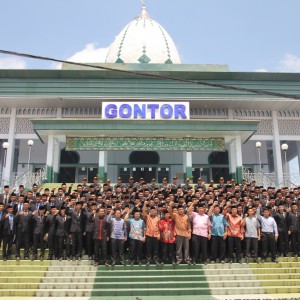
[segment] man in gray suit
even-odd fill
[[[40,205],[39,209],[34,211],[32,220],[33,224],[33,253],[32,260],[36,260],[37,258],[37,253],[39,247],[41,250],[40,256],[40,260],[43,261],[44,257],[44,237],[46,233],[46,217],[45,215],[46,207]]]
[[[83,236],[85,233],[86,217],[85,213],[82,209],[83,202],[79,201],[77,203],[76,201],[75,209],[71,210],[71,212],[68,208],[67,214],[71,217],[71,226],[70,231],[72,238],[72,254],[73,260],[78,259],[76,260],[81,260],[82,252],[82,242]]]
[[[56,251],[58,254],[59,260],[65,259],[70,257],[70,233],[71,217],[66,215],[66,210],[64,206],[62,206],[59,212],[59,214],[55,215],[56,231]]]
[[[32,231],[32,219],[33,215],[31,211],[29,209],[29,205],[28,201],[25,201],[23,205],[23,210],[18,212],[15,219],[16,227],[16,260],[20,260],[20,250],[23,243],[24,245],[24,260],[29,259],[30,237],[31,239]]]
[[[0,194],[0,202],[4,203],[5,206],[7,206],[9,201],[10,195],[10,189],[8,185],[5,185],[4,188],[4,193],[2,194]]]

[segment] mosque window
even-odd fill
[[[154,151],[133,151],[129,156],[129,160],[130,164],[136,165],[143,164],[148,164],[155,165],[159,164],[160,158],[158,153]]]

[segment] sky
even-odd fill
[[[183,64],[228,64],[231,71],[254,72],[300,72],[300,0],[147,0],[146,4],[149,15],[163,26],[173,39],[178,49]],[[124,26],[140,13],[141,5],[141,0],[25,0],[0,0],[0,49],[27,53],[80,62],[104,62],[108,47]],[[44,69],[59,68],[57,64],[41,61],[20,58],[12,56],[0,55],[0,68],[35,69]]]

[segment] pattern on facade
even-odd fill
[[[0,108],[0,114],[3,115],[7,115],[11,113],[11,109],[9,108]]]
[[[280,135],[295,135],[299,136],[300,134],[300,120],[280,120],[279,118],[278,122],[279,132]]]
[[[96,118],[101,118],[101,108],[63,108],[62,111],[62,117],[65,118],[91,118],[89,117]]]
[[[271,118],[272,116],[272,112],[268,110],[244,110],[240,109],[238,110],[234,110],[234,117],[236,118],[243,117],[259,119],[260,118]]]
[[[190,109],[190,114],[192,117],[195,116],[199,116],[202,118],[223,118],[227,119],[228,117],[228,110],[226,109],[210,109],[192,108],[194,109]]]
[[[0,133],[3,134],[8,134],[9,132],[10,118],[0,118]]]
[[[34,133],[32,126],[31,119],[27,118],[18,118],[20,119],[16,119],[16,126],[15,133],[18,134],[29,134]]]
[[[151,151],[155,150],[158,151],[219,151],[225,151],[225,142],[223,138],[108,138],[92,137],[88,138],[76,137],[67,137],[66,146],[66,150],[70,151],[71,150],[75,151],[86,150],[106,151],[115,150],[128,150]]]
[[[279,116],[277,117],[284,118],[299,118],[300,116],[300,111],[278,111],[277,115]]]
[[[31,116],[39,115],[55,117],[57,113],[57,108],[20,108],[18,109],[17,110],[17,115],[33,115]]]
[[[261,120],[258,126],[257,130],[256,135],[273,135],[273,131],[272,120]]]

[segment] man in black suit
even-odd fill
[[[110,232],[110,224],[107,220],[107,217],[104,208],[99,208],[98,210],[98,214],[94,215],[94,210],[93,212],[89,217],[90,220],[94,220],[94,231],[93,235],[94,243],[94,266],[98,266],[100,258],[100,251],[101,253],[101,258],[104,260],[105,266],[109,266],[107,255],[107,241],[109,240]]]
[[[59,260],[65,259],[70,257],[70,235],[71,217],[66,215],[66,210],[64,206],[62,206],[59,212],[59,214],[55,215],[56,231],[56,251],[58,254]],[[64,249],[64,244],[65,246],[65,252]]]
[[[17,213],[22,211],[24,210],[24,206],[25,196],[23,195],[19,195],[18,202],[13,206],[14,210],[14,214],[16,215]]]
[[[89,206],[85,208],[86,217],[87,217],[86,225],[85,229],[86,235],[85,243],[86,247],[86,252],[90,260],[92,260],[93,255],[94,251],[93,239],[94,225],[94,220],[96,213],[97,204],[93,202],[91,204],[89,201]],[[92,218],[89,217],[92,216]]]
[[[6,207],[7,212],[4,217],[3,225],[2,229],[3,233],[3,247],[2,249],[3,259],[5,261],[11,258],[11,252],[15,231],[15,216],[13,213],[13,208],[10,204]]]
[[[293,202],[291,206],[291,210],[289,213],[289,220],[288,218],[289,229],[288,233],[291,237],[292,243],[292,247],[294,254],[295,257],[298,257],[300,254],[300,218],[299,209],[296,202]]]
[[[8,205],[10,194],[10,189],[8,185],[5,185],[4,188],[4,193],[2,194],[0,194],[0,202],[4,204],[6,206]]]
[[[70,211],[67,211],[71,218],[71,223],[70,232],[72,236],[72,254],[73,260],[78,259],[76,260],[81,260],[82,252],[82,244],[83,235],[85,234],[86,216],[82,208],[83,203],[81,201],[77,201],[74,209]]]
[[[288,224],[289,212],[288,214],[285,210],[284,202],[280,203],[278,207],[278,211],[273,214],[273,216],[277,224],[279,237],[278,238],[278,243],[277,243],[279,255],[286,257],[288,256]]]
[[[5,210],[5,206],[4,203],[0,202],[0,247],[1,247],[3,236],[3,225],[5,218],[5,214],[6,214]]]
[[[58,213],[58,210],[56,206],[51,206],[50,210],[50,214],[49,212],[46,213],[47,219],[46,218],[47,228],[47,236],[49,252],[48,255],[48,260],[52,260],[53,259],[53,255],[56,259],[58,254],[56,252],[55,242],[56,234],[56,224],[55,217]]]
[[[31,211],[29,209],[29,205],[28,201],[25,201],[23,205],[23,209],[22,211],[18,211],[15,219],[16,227],[16,260],[20,260],[20,250],[23,243],[24,246],[24,260],[29,259],[29,253],[30,243],[32,232],[32,219],[33,215]]]
[[[46,217],[45,215],[46,207],[40,205],[39,209],[34,211],[32,220],[33,222],[33,253],[32,260],[38,259],[37,258],[37,252],[39,246],[41,250],[40,257],[41,262],[44,258],[44,237],[46,233]]]

